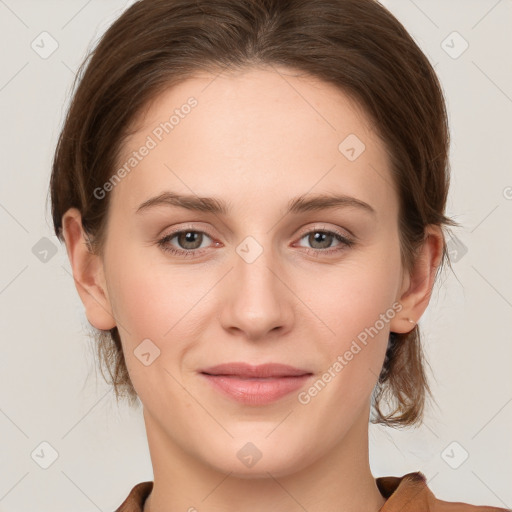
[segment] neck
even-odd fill
[[[179,510],[194,512],[205,510],[212,512],[259,512],[269,510],[276,512],[357,512],[361,511],[378,512],[386,501],[379,491],[369,465],[368,442],[368,414],[360,418],[332,450],[322,455],[312,464],[297,472],[291,471],[285,475],[277,477],[269,473],[267,477],[255,478],[239,478],[229,473],[223,473],[193,457],[173,443],[146,410],[145,419],[154,474],[154,483],[152,491],[145,504],[144,512],[159,512]]]

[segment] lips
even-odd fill
[[[255,366],[245,363],[237,363],[227,363],[200,370],[201,373],[217,376],[235,376],[241,378],[266,378],[289,377],[293,377],[312,374],[306,370],[297,368],[287,365],[275,363],[269,363]]]
[[[254,366],[244,363],[227,363],[200,370],[200,375],[216,390],[222,393],[222,395],[245,405],[265,405],[278,400],[303,387],[313,374],[306,370],[282,364],[271,363]]]

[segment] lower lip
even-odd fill
[[[310,374],[299,376],[268,378],[243,378],[235,376],[228,376],[224,375],[220,376],[201,374],[216,388],[231,398],[243,404],[256,405],[264,405],[275,401],[301,388],[312,375]]]

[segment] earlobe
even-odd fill
[[[67,252],[70,262],[76,287],[80,297],[85,307],[87,319],[93,327],[102,330],[108,330],[116,326],[107,292],[104,275],[103,262],[100,256],[92,253],[87,245],[85,234],[83,230],[80,212],[75,208],[70,208],[63,216],[62,222],[63,226],[63,234]]]
[[[444,241],[441,226],[430,225],[426,229],[426,238],[418,254],[413,268],[409,275],[405,275],[400,295],[397,299],[402,304],[402,311],[390,322],[390,331],[398,333],[405,333],[409,332],[413,329],[428,306],[435,281],[436,272],[441,262]]]

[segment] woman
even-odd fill
[[[52,210],[56,234],[65,241],[76,284],[89,321],[98,331],[98,355],[107,363],[117,395],[141,400],[155,480],[136,485],[117,511],[207,510],[294,511],[501,510],[436,500],[420,471],[399,477],[372,478],[368,456],[368,421],[373,410],[376,422],[395,427],[421,423],[427,386],[417,323],[428,305],[435,279],[447,258],[443,227],[457,224],[444,215],[448,188],[448,132],[445,107],[439,83],[429,62],[399,22],[374,0],[197,0],[143,0],[134,4],[110,27],[84,67],[56,151],[51,182]]]

